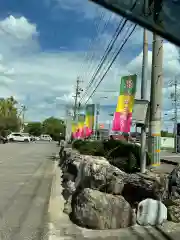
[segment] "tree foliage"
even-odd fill
[[[51,117],[49,118],[47,118],[42,124],[42,132],[45,134],[49,134],[55,141],[59,140],[60,136],[61,133],[61,137],[64,137],[65,135],[65,125],[63,120],[57,118]]]
[[[25,127],[24,132],[27,132],[31,135],[36,136],[40,136],[42,133],[42,123],[40,122],[29,122],[31,123],[27,123],[29,124]]]
[[[29,122],[26,127],[25,130],[25,132],[27,132],[31,135],[35,136],[39,136],[42,134],[47,134],[51,136],[55,141],[59,140],[60,136],[60,132],[62,139],[65,135],[65,127],[64,122],[60,119],[52,117],[45,119],[42,123],[40,122]]]
[[[174,134],[172,133],[167,132],[169,131],[161,131],[161,137],[174,137]]]
[[[16,108],[16,106],[17,102],[12,96],[8,98],[1,98],[0,101],[0,131],[8,131],[6,130],[13,131],[18,131],[20,127],[20,120],[18,116],[17,106]]]

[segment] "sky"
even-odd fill
[[[18,0],[14,1],[10,0],[0,0],[0,75],[1,97],[13,96],[18,100],[19,105],[23,104],[28,108],[25,117],[26,121],[39,121],[51,116],[64,118],[65,114],[65,107],[73,103],[73,97],[75,89],[75,83],[78,76],[82,79],[81,88],[86,88],[114,32],[121,20],[120,17],[86,0]],[[140,97],[140,84],[142,64],[142,47],[143,29],[137,26],[136,30],[128,41],[95,94],[90,101],[101,104],[100,117],[100,122],[108,124],[111,118],[108,114],[115,110],[120,82],[122,75],[137,74],[138,78],[136,99]],[[172,102],[169,98],[173,88],[169,83],[173,81],[180,73],[179,50],[180,49],[164,40],[163,67],[163,79],[164,83],[163,94],[164,128],[172,128],[172,122],[166,121],[173,116]],[[147,89],[148,87],[148,97],[150,93],[150,80],[152,51],[152,34],[148,32],[149,49]],[[132,23],[128,22],[115,45],[115,49],[121,44],[128,28]]]

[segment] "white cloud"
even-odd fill
[[[24,39],[22,40],[28,39],[33,37],[31,36],[36,36],[37,34],[36,26],[32,24],[29,23],[26,18],[22,17],[18,18],[18,19],[13,16],[9,16],[9,17],[0,22],[0,29],[1,31],[19,39]]]

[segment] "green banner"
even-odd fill
[[[86,114],[85,123],[86,127],[87,127],[92,130],[93,130],[94,126],[95,110],[95,104],[88,104],[86,107]]]
[[[85,120],[85,114],[78,114],[78,122],[84,122]]]
[[[120,95],[127,95],[134,96],[136,92],[136,87],[137,75],[131,75],[127,76],[123,76],[121,79],[120,90]]]
[[[95,104],[88,104],[86,107],[86,116],[94,116],[95,114]]]

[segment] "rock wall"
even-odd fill
[[[116,167],[110,164],[107,159],[100,157],[81,155],[75,150],[69,149],[65,149],[64,159],[61,163],[62,175],[63,180],[62,184],[64,189],[63,191],[63,195],[66,201],[64,210],[76,224],[83,227],[93,229],[116,229],[129,227],[137,223],[144,225],[155,225],[162,224],[170,216],[172,221],[175,211],[172,203],[168,205],[166,204],[169,196],[169,179],[172,177],[165,178],[160,181],[151,177],[141,175],[137,173],[132,174],[128,174]],[[155,211],[151,210],[156,207],[161,205],[161,211]],[[178,190],[176,187],[173,197],[177,194]],[[171,210],[171,215],[167,214],[167,209]],[[147,204],[151,207],[147,210]],[[179,217],[176,217],[176,221],[179,221]],[[148,214],[152,212],[155,214]]]

